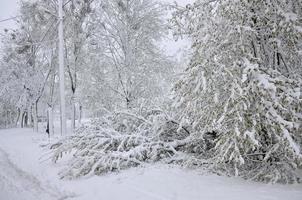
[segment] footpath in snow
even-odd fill
[[[259,183],[245,181],[240,179],[223,177],[212,175],[206,175],[199,172],[163,165],[150,165],[143,167],[126,170],[119,173],[113,173],[98,177],[94,177],[69,181],[60,180],[57,175],[58,171],[64,167],[64,161],[58,164],[54,164],[43,158],[48,152],[39,146],[45,139],[45,135],[34,133],[29,129],[10,129],[8,130],[0,130],[0,200],[63,200],[67,199],[78,200],[219,200],[295,200],[302,200],[302,185],[270,185]]]

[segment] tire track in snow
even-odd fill
[[[35,177],[19,168],[14,164],[10,160],[7,153],[2,149],[0,147],[0,199],[15,200],[65,200],[72,197],[72,196],[65,195],[59,191],[45,185],[45,186]]]

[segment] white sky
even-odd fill
[[[19,1],[15,0],[0,0],[0,21],[4,19],[10,18],[11,17],[16,16],[18,9],[17,2]],[[7,21],[5,22],[0,22],[0,31],[7,27],[9,28],[13,26],[13,21]]]
[[[0,21],[4,19],[5,19],[16,16],[18,13],[18,4],[19,0],[0,0]],[[166,50],[168,54],[172,55],[176,54],[179,50],[181,48],[188,45],[188,41],[180,41],[176,42],[172,41],[165,41],[163,45],[164,45]],[[10,28],[14,27],[14,20],[10,20],[5,22],[0,22],[0,32],[1,32],[6,28]],[[189,3],[191,3],[195,0],[161,0],[159,1],[165,2],[169,2],[171,3],[176,2],[180,5],[185,5]]]

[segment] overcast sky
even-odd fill
[[[19,0],[0,0],[0,21],[4,19],[5,19],[16,16],[18,13],[18,4]],[[166,47],[168,53],[172,55],[173,54],[175,54],[178,50],[178,49],[183,47],[184,46],[188,45],[188,42],[186,41],[180,41],[176,43],[174,42],[167,42],[164,44]],[[0,30],[1,32],[5,29],[3,28],[11,28],[15,25],[14,24],[13,20],[11,20],[4,22],[0,22]],[[160,1],[173,3],[175,1],[180,5],[185,5],[189,3],[193,2],[193,0],[162,0]]]
[[[0,21],[7,18],[12,17],[16,15],[18,10],[17,1],[18,0],[0,0]],[[5,22],[0,22],[0,26],[1,32],[4,28],[8,27],[12,27],[13,21],[9,21]]]

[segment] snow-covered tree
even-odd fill
[[[302,39],[301,30],[302,26],[301,19],[302,15],[301,2],[292,0],[284,1],[278,1],[266,0],[262,1],[246,0],[239,1],[225,0],[197,0],[194,4],[176,10],[173,16],[176,34],[187,34],[193,41],[194,54],[189,65],[182,78],[175,86],[175,106],[179,111],[182,124],[190,124],[193,128],[193,138],[199,138],[204,140],[204,149],[197,157],[206,158],[208,163],[215,172],[221,172],[231,175],[236,175],[255,180],[279,182],[294,182],[299,180],[298,176],[295,171],[301,164],[301,134],[298,129],[302,122],[301,113],[301,45]]]
[[[50,14],[45,13],[45,11],[39,7],[37,3],[33,2],[21,1],[20,16],[17,22],[18,28],[10,31],[6,29],[3,39],[3,50],[4,48],[2,67],[5,73],[3,73],[8,79],[4,86],[7,86],[5,90],[14,97],[11,99],[17,99],[12,105],[18,112],[17,120],[21,126],[29,124],[33,121],[34,129],[36,132],[38,129],[38,105],[44,92],[49,75],[55,69],[48,62],[49,52],[41,47],[51,40],[53,39],[53,31],[52,26],[55,22]]]
[[[93,60],[99,60],[99,66],[91,66],[97,69],[104,76],[100,78],[100,74],[92,73],[92,77],[95,76],[94,80],[100,80],[99,84],[105,88],[112,90],[113,94],[121,101],[115,105],[128,108],[133,107],[143,100],[150,101],[150,97],[154,100],[161,97],[167,83],[166,77],[172,73],[172,63],[164,54],[160,49],[158,43],[164,35],[165,31],[165,25],[162,19],[163,14],[163,10],[158,2],[147,0],[135,0],[131,1],[127,0],[104,0],[95,5],[95,12],[90,21],[90,31],[92,35],[90,51],[96,52],[97,57]]]
[[[64,6],[66,15],[67,16],[65,22],[68,26],[65,26],[65,41],[66,61],[67,65],[66,66],[68,74],[69,80],[70,80],[68,85],[71,89],[70,101],[71,105],[71,122],[72,130],[75,130],[76,110],[76,103],[80,104],[78,95],[76,95],[79,83],[78,79],[79,77],[79,72],[83,71],[83,67],[88,64],[87,62],[86,55],[87,49],[84,48],[90,33],[85,30],[85,24],[87,24],[87,19],[91,11],[91,5],[94,0],[88,0],[86,1],[72,1],[68,4]],[[80,116],[81,108],[78,114]]]

